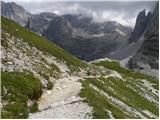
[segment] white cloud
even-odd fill
[[[7,1],[15,1],[19,4],[23,6],[26,10],[32,13],[48,12],[52,12],[60,15],[65,14],[78,14],[76,13],[84,14],[88,16],[92,16],[94,22],[114,21],[116,21],[123,25],[128,26],[134,27],[135,21],[137,16],[139,12],[145,8],[146,8],[148,12],[149,10],[153,5],[148,2],[123,2],[103,2],[106,0],[102,0],[99,2],[96,0],[96,2],[79,2],[85,0],[74,0],[76,1],[70,0],[26,0],[4,0]],[[64,2],[64,1],[68,1],[69,2]],[[91,0],[93,1],[95,0]]]

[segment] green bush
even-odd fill
[[[27,106],[27,103],[29,99],[34,101],[38,99],[41,96],[42,92],[42,86],[40,81],[31,74],[27,74],[19,72],[2,72],[1,75],[2,93],[2,101],[6,102],[7,104],[3,106],[2,111],[2,118],[27,118],[28,114],[30,111],[30,107]],[[7,94],[6,92],[7,90]]]

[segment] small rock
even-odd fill
[[[31,107],[33,104],[34,103],[30,100],[28,100],[27,105],[29,107]]]
[[[6,90],[5,86],[3,86],[4,94],[7,94],[7,88]]]
[[[51,92],[49,89],[47,92],[48,95],[52,93]]]
[[[56,89],[61,90],[63,89],[59,87],[55,87],[57,88]]]
[[[12,65],[12,62],[7,62],[7,64]]]

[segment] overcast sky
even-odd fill
[[[146,9],[146,14],[149,10],[153,10],[156,1],[117,1],[107,1],[103,0],[99,1],[93,0],[88,0],[87,2],[83,0],[79,1],[81,0],[70,1],[68,0],[4,0],[2,1],[9,2],[13,1],[16,2],[18,4],[22,5],[26,10],[32,13],[49,12],[51,12],[56,13],[61,15],[62,14],[72,13],[73,14],[81,13],[87,15],[91,15],[94,19],[95,22],[100,22],[109,21],[111,20],[116,21],[124,25],[133,27],[135,23],[136,17],[141,10]]]

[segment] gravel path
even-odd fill
[[[56,103],[60,101],[65,101],[69,98],[72,98],[77,97],[80,91],[81,87],[81,83],[77,81],[79,80],[79,78],[74,76],[69,76],[71,77],[68,77],[56,80],[56,82],[54,84],[54,88],[50,91],[46,91],[46,93],[44,93],[38,103],[39,103],[39,109],[42,110],[48,107],[54,103]]]
[[[33,119],[34,118],[90,118],[90,115],[92,111],[92,108],[87,105],[86,103],[82,102],[82,97],[81,99],[78,95],[81,89],[81,84],[79,81],[80,78],[76,76],[69,76],[56,80],[54,87],[51,91],[46,91],[42,96],[38,102],[38,105],[40,112],[35,113],[30,115],[29,118]]]

